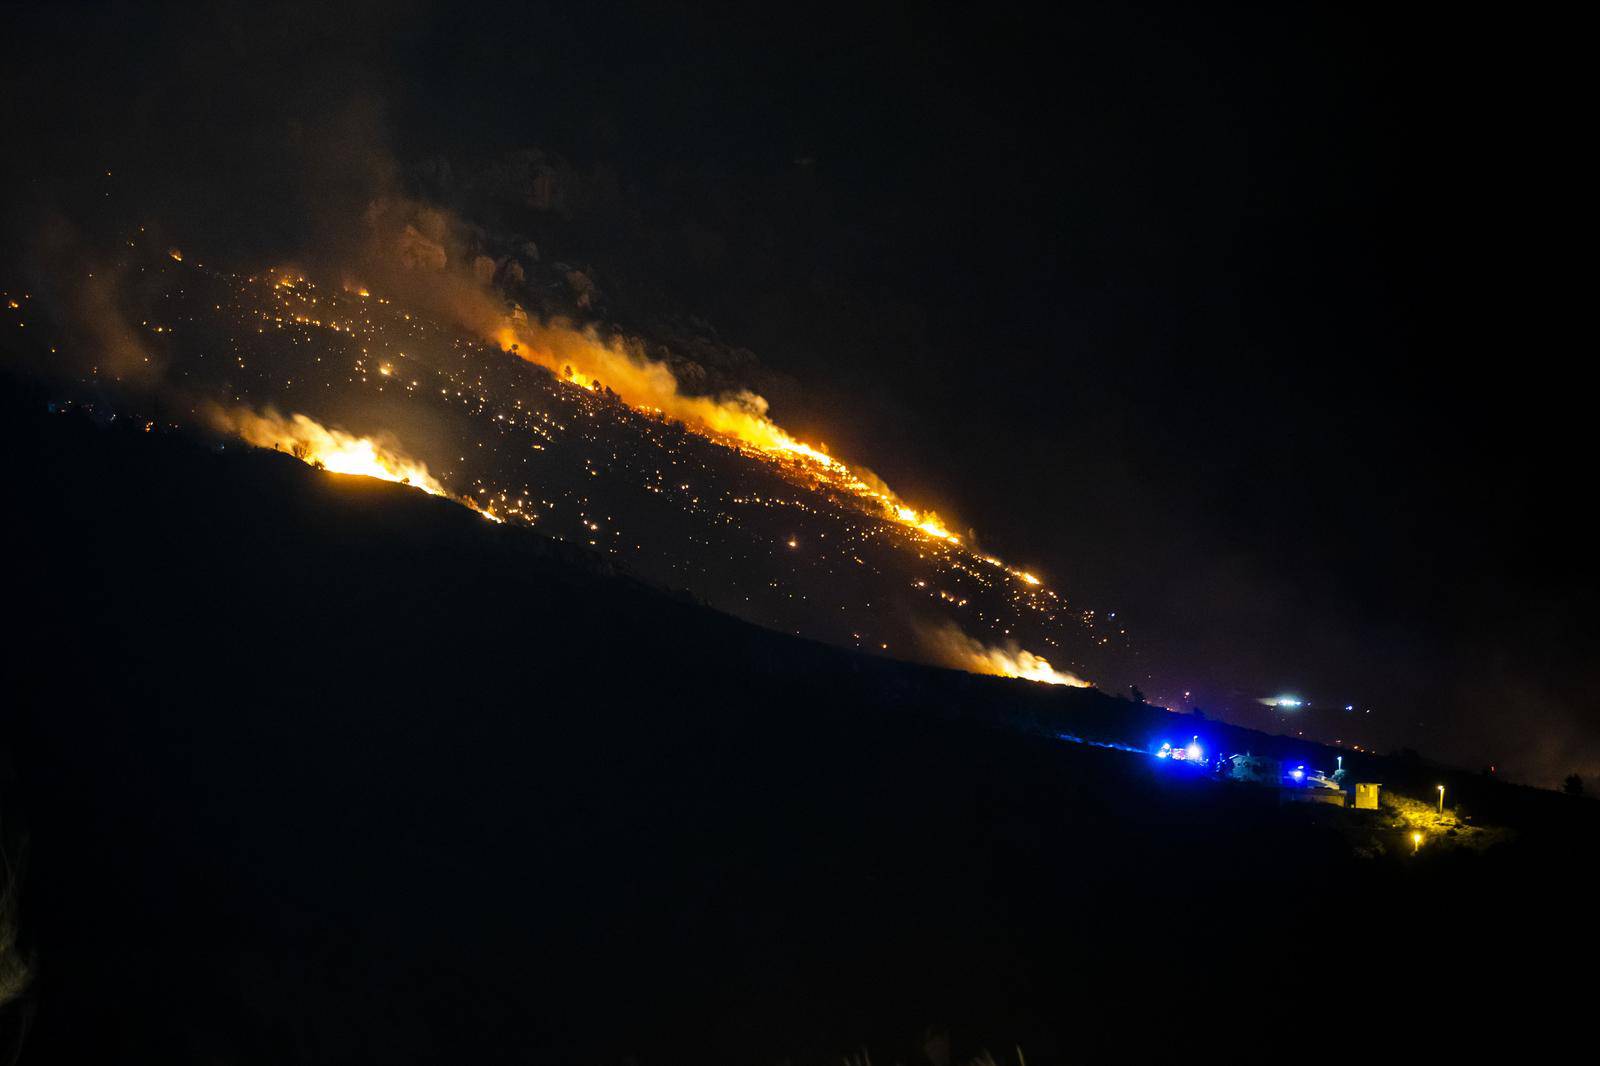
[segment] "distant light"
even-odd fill
[[[1257,701],[1266,706],[1280,708],[1296,708],[1304,706],[1304,701],[1297,697],[1290,695],[1281,695],[1273,697],[1264,698]]]
[[[1353,705],[1346,705],[1345,709],[1347,712],[1355,710],[1354,709]]]

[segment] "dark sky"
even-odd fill
[[[389,6],[44,6],[12,9],[7,118],[15,202],[82,188],[113,160],[152,216],[205,242],[291,247],[321,210],[362,193],[382,159],[487,159],[526,145],[555,153],[611,193],[611,213],[558,248],[622,294],[643,289],[701,315],[798,385],[774,395],[776,416],[872,466],[907,497],[937,504],[1086,605],[1121,612],[1146,654],[1152,694],[1246,717],[1254,698],[1288,690],[1329,706],[1371,708],[1370,737],[1550,785],[1572,769],[1600,776],[1600,665],[1596,665],[1587,332],[1577,318],[1581,233],[1573,33],[1526,6],[1493,22],[1347,5],[1072,5],[1046,18],[1017,5],[728,7],[418,4]]]

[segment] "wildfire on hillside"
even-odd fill
[[[1102,670],[1127,642],[1030,573],[978,549],[933,513],[909,505],[872,473],[792,435],[773,420],[762,397],[744,390],[701,396],[681,390],[672,369],[637,342],[557,318],[538,322],[494,289],[444,271],[342,271],[339,285],[324,285],[298,266],[280,265],[246,276],[203,267],[193,256],[161,248],[160,266],[124,267],[162,272],[157,300],[141,304],[124,329],[155,360],[177,391],[165,398],[174,415],[180,404],[213,429],[333,472],[372,477],[446,497],[483,515],[587,546],[647,580],[687,591],[720,609],[785,632],[986,674],[1068,685],[1087,684],[1045,657]],[[948,623],[954,638],[923,640],[923,626]],[[101,378],[97,350],[84,369],[85,384]]]
[[[1025,679],[1049,684],[1083,688],[1092,687],[1092,682],[1084,680],[1071,673],[1055,669],[1047,659],[1011,643],[1000,647],[989,646],[968,636],[952,623],[923,630],[922,637],[930,652],[945,665],[972,673]]]
[[[207,409],[209,420],[215,428],[234,434],[252,445],[284,451],[309,464],[336,473],[358,475],[413,486],[431,495],[449,496],[442,485],[430,474],[426,465],[402,454],[394,443],[367,437],[360,437],[324,426],[306,415],[297,413],[286,417],[269,408],[263,414],[247,409],[228,410],[214,405]]]
[[[633,409],[677,421],[693,431],[771,460],[791,465],[819,485],[864,505],[870,512],[950,546],[962,547],[962,540],[937,513],[909,505],[868,470],[853,468],[828,454],[826,449],[798,440],[769,417],[767,400],[746,388],[714,396],[686,393],[669,365],[650,356],[639,343],[626,339],[601,337],[596,331],[559,318],[537,321],[491,283],[498,267],[491,258],[474,255],[463,238],[464,226],[447,211],[400,197],[373,202],[365,217],[370,228],[372,267],[415,303],[449,317],[502,350],[551,371],[560,380],[592,392],[603,387]]]
[[[860,500],[885,517],[955,546],[963,542],[935,512],[911,507],[868,471],[857,471],[828,454],[826,449],[797,440],[769,418],[765,398],[747,391],[716,398],[683,394],[669,367],[641,355],[616,342],[607,342],[565,323],[535,324],[513,313],[494,333],[494,339],[504,350],[557,373],[562,378],[584,389],[608,388],[630,406],[680,420],[693,429],[714,437],[730,439],[765,458],[793,463],[831,489]]]
[[[282,451],[314,467],[341,474],[363,476],[416,488],[429,494],[453,499],[495,522],[503,521],[498,515],[469,498],[450,494],[429,472],[427,465],[404,454],[399,445],[386,435],[377,438],[357,436],[335,428],[330,428],[303,414],[296,413],[286,417],[269,408],[260,413],[244,408],[229,410],[213,404],[206,411],[213,427],[237,436],[254,446]]]

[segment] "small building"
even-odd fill
[[[1354,809],[1371,810],[1379,810],[1381,783],[1360,782],[1355,785],[1354,794]]]

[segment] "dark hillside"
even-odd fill
[[[1461,779],[1518,833],[1514,841],[1480,854],[1442,848],[1412,858],[1387,826],[1326,810],[1280,807],[1272,794],[1177,773],[1140,754],[1062,742],[1055,733],[1122,741],[1193,723],[1099,694],[961,675],[864,656],[763,630],[632,580],[577,550],[393,485],[322,474],[285,457],[45,413],[43,403],[17,401],[3,420],[16,548],[9,606],[6,814],[18,810],[32,844],[22,927],[38,961],[24,1062],[832,1062],[865,1046],[875,1062],[917,1061],[926,1029],[947,1026],[958,1055],[1026,1053],[1028,1062],[1279,1057],[1285,1048],[1442,1052],[1560,1021],[1567,962],[1592,953],[1595,804]],[[1317,749],[1213,726],[1217,744],[1276,746],[1323,760]]]

